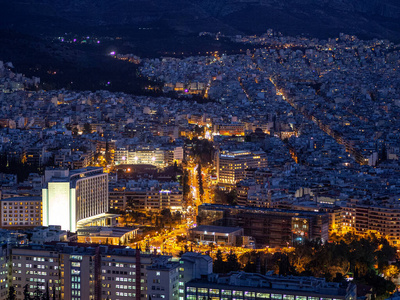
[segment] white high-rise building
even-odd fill
[[[56,225],[61,225],[62,230],[76,231],[78,222],[88,218],[106,213],[109,207],[108,192],[108,174],[103,172],[103,168],[87,167],[89,168],[73,170],[53,169],[45,171],[45,185],[42,191],[43,221],[43,226]]]

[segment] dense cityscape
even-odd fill
[[[382,39],[364,40],[345,34],[329,39],[286,36],[271,29],[261,35],[227,35],[202,32],[200,36],[227,40],[243,48],[236,53],[214,51],[193,56],[146,58],[112,49],[106,57],[138,66],[139,76],[146,79],[148,96],[106,91],[48,90],[39,88],[42,79],[19,74],[12,62],[0,62],[0,214],[1,220],[0,299],[121,299],[222,300],[235,299],[314,300],[395,299],[400,282],[400,142],[400,46]],[[77,42],[60,37],[54,43]]]

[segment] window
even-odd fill
[[[271,296],[267,293],[258,293],[256,294],[257,298],[261,298],[265,299],[270,297]]]
[[[271,294],[271,299],[282,299],[282,295],[280,294]]]
[[[283,295],[283,299],[286,300],[294,300],[294,295]],[[295,298],[298,299],[298,298],[299,297]],[[302,299],[305,300],[307,299]]]
[[[245,291],[244,293],[245,297],[255,297],[255,292],[253,292]]]

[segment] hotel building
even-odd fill
[[[42,191],[43,211],[43,226],[56,225],[61,225],[62,230],[76,231],[79,221],[83,221],[88,218],[106,213],[109,209],[108,194],[108,174],[103,172],[102,168],[89,167],[84,169],[71,170],[53,169],[45,171],[45,186]]]

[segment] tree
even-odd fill
[[[176,222],[181,223],[182,217],[182,215],[180,211],[176,211],[178,212],[175,212],[173,217]]]
[[[50,295],[48,282],[46,282],[46,291],[42,298],[44,300],[50,300]]]
[[[231,190],[228,194],[227,192],[227,201],[229,205],[236,205],[237,203],[237,193],[236,189]]]
[[[15,300],[16,298],[16,293],[15,289],[13,285],[12,284],[9,288],[7,300]]]
[[[201,201],[204,194],[203,182],[202,175],[202,171],[201,164],[198,164],[197,173],[198,179],[199,191]]]
[[[30,294],[28,289],[28,285],[27,283],[24,287],[23,296],[24,294],[24,300],[31,300]]]
[[[185,169],[181,178],[181,183],[183,191],[183,196],[186,201],[190,191],[190,187],[188,183],[188,171]]]
[[[240,265],[237,258],[236,253],[235,253],[231,250],[229,254],[227,256],[227,272],[234,271],[236,271],[240,269]]]
[[[53,286],[53,290],[52,288],[53,292],[53,299],[51,300],[56,300],[56,288],[54,284]]]
[[[171,226],[172,215],[170,209],[163,209],[160,213],[162,217],[162,221],[166,223],[166,224],[170,224]]]
[[[275,269],[279,275],[283,275],[284,276],[292,274],[290,262],[288,256],[284,253],[278,252],[273,255],[273,258],[275,262]]]
[[[290,257],[291,264],[295,267],[296,271],[300,273],[305,272],[308,267],[308,266],[313,259],[315,252],[314,252],[310,241],[307,240],[303,243],[299,243],[295,245],[295,249],[293,253],[291,253],[289,257]]]
[[[218,249],[216,255],[216,259],[214,260],[213,267],[213,271],[216,273],[224,273],[225,271],[225,263],[223,259],[222,253],[220,249]]]
[[[381,243],[378,249],[379,249],[376,253],[377,262],[378,264],[378,268],[379,272],[383,273],[384,269],[388,267],[388,262],[390,261],[394,261],[396,257],[396,249],[388,244],[387,245],[385,242]]]
[[[39,284],[38,282],[34,291],[34,298],[32,299],[37,300],[41,300],[42,296],[43,296],[43,292],[40,289]]]
[[[204,127],[202,126],[195,125],[194,130],[194,131],[197,135],[202,136],[204,133]]]
[[[394,265],[391,265],[384,267],[383,272],[384,276],[389,279],[396,277],[400,274],[400,270],[398,266]]]
[[[86,123],[84,124],[83,133],[86,134],[90,134],[91,132],[91,125],[90,123]]]

